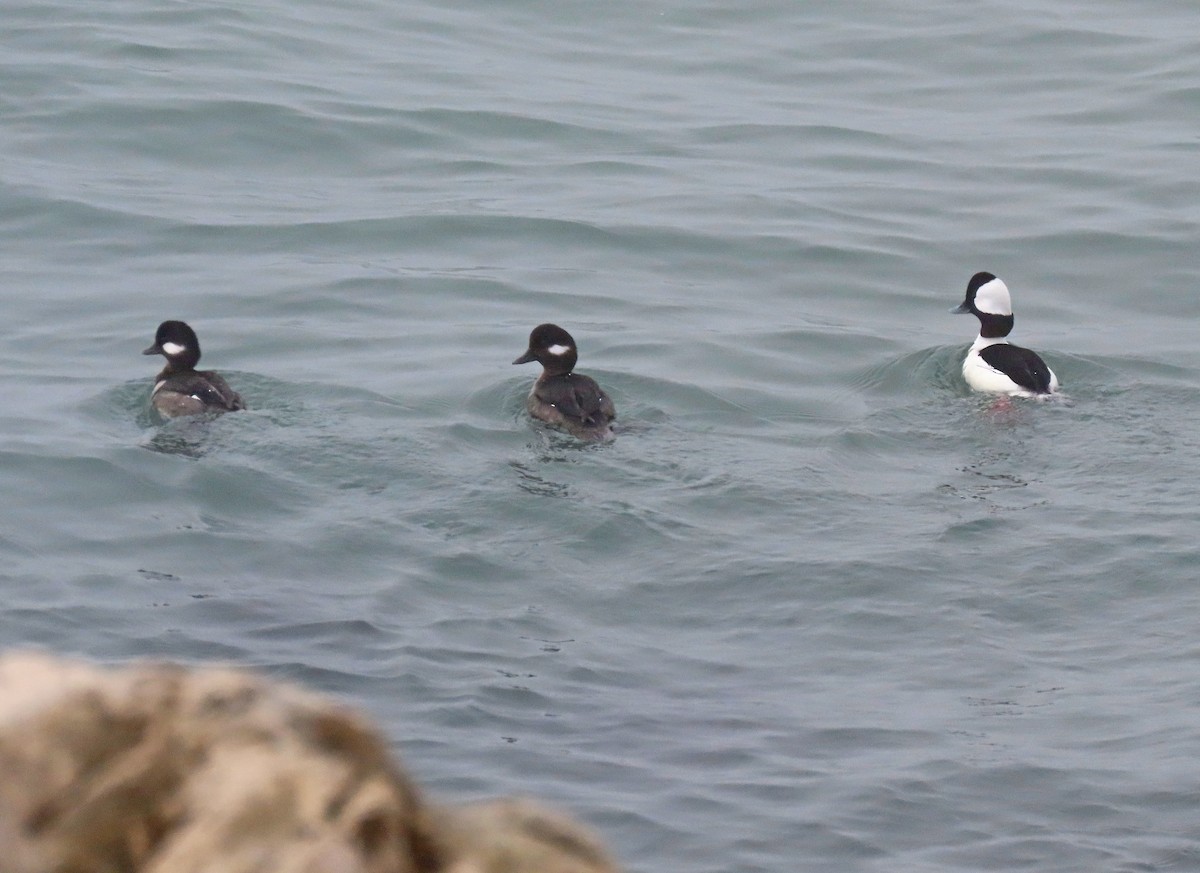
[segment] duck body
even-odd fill
[[[158,328],[154,344],[142,352],[146,355],[157,354],[163,355],[167,362],[157,377],[151,396],[151,405],[164,417],[171,418],[209,413],[244,410],[246,406],[240,395],[232,389],[221,375],[213,371],[199,371],[194,368],[200,357],[199,340],[190,326],[181,321],[165,321]]]
[[[586,440],[604,440],[612,437],[611,423],[616,417],[615,408],[611,399],[591,377],[573,372],[578,356],[575,342],[569,333],[556,325],[543,323],[531,332],[528,351],[512,363],[519,364],[537,361],[543,365],[543,372],[534,383],[526,401],[526,408],[532,417],[566,430],[578,438]]]
[[[1006,285],[990,272],[978,272],[970,279],[964,301],[951,312],[976,315],[980,322],[980,332],[963,360],[962,371],[965,380],[975,391],[1022,396],[1036,396],[1054,394],[1060,386],[1057,376],[1036,352],[1009,342],[1007,338],[1014,325],[1010,294]]]
[[[1016,396],[1047,395],[1056,392],[1059,386],[1058,378],[1035,351],[1005,341],[980,337],[975,340],[964,361],[962,369],[964,378],[974,390],[987,393],[1004,393]]]

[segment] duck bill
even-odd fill
[[[534,351],[531,349],[526,351],[523,355],[519,357],[512,362],[515,365],[527,363],[536,360]]]
[[[156,344],[142,351],[142,355],[149,355],[162,354],[162,348]]]
[[[948,311],[953,314],[970,314],[971,310],[965,301]]]

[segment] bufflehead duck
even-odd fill
[[[194,369],[201,355],[198,339],[192,328],[183,321],[168,320],[161,323],[157,330],[154,344],[143,351],[144,355],[161,354],[166,358],[167,364],[158,375],[151,397],[151,403],[157,411],[167,418],[205,413],[241,410],[246,408],[239,394],[233,390],[219,374],[211,371],[198,371]]]
[[[950,312],[975,314],[980,320],[980,331],[963,362],[962,371],[966,382],[977,391],[1023,396],[1047,395],[1057,391],[1059,379],[1036,352],[1010,343],[1005,339],[1012,330],[1014,323],[1009,290],[1002,280],[987,272],[978,272],[969,280],[964,301]]]
[[[537,326],[530,334],[528,350],[512,364],[522,364],[537,360],[545,369],[535,382],[525,404],[531,416],[548,423],[561,426],[578,438],[590,440],[606,439],[612,436],[610,423],[616,417],[613,402],[591,377],[571,372],[577,361],[577,347],[571,335],[561,327],[548,323]]]

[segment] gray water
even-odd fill
[[[443,801],[519,792],[543,797],[589,821],[631,871],[1135,871],[1200,869],[1200,544],[1200,359],[1196,347],[1200,154],[1200,18],[1190,1],[822,4],[467,3],[51,1],[6,3],[0,35],[0,216],[6,329],[0,332],[1,642],[118,662],[145,657],[243,664],[338,695],[376,717],[416,777]],[[1014,291],[1017,341],[1040,350],[1066,386],[1063,402],[1001,405],[968,392],[958,368],[977,323],[948,313],[977,269],[998,273]],[[614,395],[622,429],[614,443],[587,446],[528,422],[521,405],[537,368],[509,366],[540,321],[565,325],[581,345],[581,367]],[[252,410],[214,420],[157,421],[146,405],[158,360],[139,355],[165,318],[183,318]]]

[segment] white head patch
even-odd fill
[[[1005,316],[1012,315],[1011,301],[1008,288],[999,278],[995,278],[982,285],[977,291],[975,297],[975,306],[982,313]]]
[[[170,356],[176,356],[181,354],[186,351],[186,347],[182,345],[172,342],[164,342],[161,347],[164,353]]]
[[[547,348],[546,351],[550,354],[556,356],[560,356],[564,355],[570,351],[570,347],[558,343]]]

